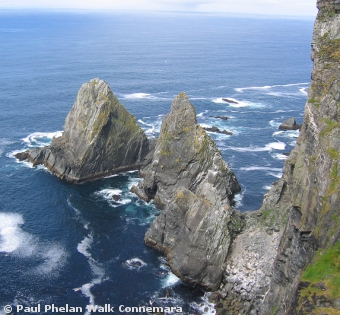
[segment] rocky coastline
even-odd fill
[[[61,137],[55,138],[49,146],[16,154],[17,159],[32,161],[33,165],[44,164],[55,176],[72,183],[80,183],[131,169],[138,169],[142,181],[131,191],[147,202],[152,201],[162,211],[145,234],[145,243],[163,253],[166,257],[172,272],[190,285],[214,292],[211,297],[216,304],[217,314],[283,315],[296,314],[338,314],[340,310],[339,276],[340,246],[340,201],[339,197],[340,183],[340,106],[340,0],[317,0],[319,12],[315,22],[312,46],[313,72],[302,126],[298,125],[293,117],[282,123],[281,130],[301,130],[296,146],[285,161],[282,178],[275,182],[264,198],[261,208],[250,213],[241,213],[233,209],[233,198],[240,190],[240,186],[234,174],[222,157],[214,142],[203,128],[197,124],[195,109],[185,93],[181,93],[173,100],[169,114],[164,117],[159,137],[150,143],[134,117],[122,106],[104,81],[95,79],[83,85],[71,110],[66,119],[64,131]],[[315,267],[323,262],[322,272]],[[229,99],[222,99],[230,103],[237,103]]]

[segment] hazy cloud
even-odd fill
[[[286,15],[290,15],[311,16],[316,15],[316,0],[240,0],[236,1],[226,0],[122,0],[44,0],[0,0],[0,8],[45,8],[68,9],[115,10],[146,10],[169,11],[213,12],[229,12],[253,14]]]

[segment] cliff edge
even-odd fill
[[[317,4],[319,11],[315,22],[312,46],[312,59],[314,63],[311,83],[305,108],[304,120],[296,146],[285,162],[282,178],[274,185],[266,196],[261,209],[246,216],[246,228],[234,239],[227,259],[227,266],[224,276],[224,285],[216,298],[218,302],[218,315],[235,309],[236,313],[269,315],[278,314],[340,314],[340,200],[339,196],[340,184],[339,154],[340,150],[340,6],[340,0],[319,0]]]
[[[65,121],[62,137],[54,138],[49,146],[35,149],[17,154],[16,158],[30,160],[34,165],[43,164],[54,174],[60,178],[73,183],[78,183],[96,179],[119,172],[138,168],[149,149],[149,142],[143,131],[137,123],[135,117],[128,112],[113,94],[107,83],[99,79],[93,79],[80,88],[75,102]]]

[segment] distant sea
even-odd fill
[[[260,208],[263,197],[274,181],[281,177],[285,154],[294,148],[299,131],[278,131],[279,123],[292,116],[302,123],[312,64],[310,57],[310,44],[312,37],[313,20],[262,18],[246,18],[206,14],[172,13],[123,13],[117,14],[20,12],[0,11],[0,210],[0,314],[4,314],[2,307],[6,305],[33,307],[39,304],[46,305],[82,307],[87,315],[85,306],[110,304],[118,309],[118,305],[133,306],[161,305],[181,306],[186,314],[214,314],[213,306],[207,302],[207,294],[187,286],[171,273],[162,256],[144,245],[143,237],[150,224],[159,212],[152,204],[145,203],[129,192],[130,187],[139,181],[138,173],[132,172],[77,186],[60,181],[42,167],[33,168],[27,163],[20,163],[12,156],[16,152],[48,144],[54,136],[61,134],[66,116],[72,106],[81,85],[93,78],[104,78],[124,106],[132,113],[150,138],[157,137],[163,116],[169,111],[173,97],[182,91],[186,92],[196,109],[198,122],[205,127],[216,126],[233,132],[232,136],[210,133],[241,184],[242,192],[236,198],[236,207],[242,211],[251,211]],[[119,202],[113,201],[112,194],[123,195]],[[221,98],[233,98],[237,103],[228,104]],[[228,116],[229,120],[225,121],[212,116]]]

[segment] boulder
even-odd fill
[[[43,164],[54,174],[60,178],[73,183],[78,183],[96,179],[119,172],[138,168],[149,149],[149,142],[143,131],[137,123],[135,117],[128,112],[113,94],[107,83],[99,79],[93,79],[80,88],[75,102],[65,121],[62,137],[54,138],[49,146],[43,147],[17,154],[16,158],[30,160],[34,165]]]
[[[301,124],[297,124],[295,118],[293,117],[291,117],[287,119],[279,126],[279,130],[299,130],[301,128]]]

